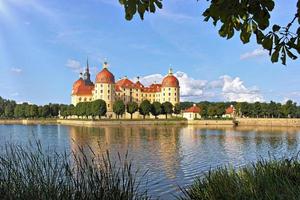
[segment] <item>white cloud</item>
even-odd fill
[[[73,71],[77,73],[82,72],[83,70],[83,68],[80,62],[76,60],[72,59],[69,59],[66,64],[66,66],[72,70]]]
[[[266,50],[259,48],[257,49],[256,49],[250,52],[247,52],[241,55],[240,58],[242,60],[254,58],[261,57],[266,55],[269,53]]]
[[[233,78],[227,75],[221,76],[219,79],[211,81],[191,78],[184,72],[179,71],[174,74],[178,79],[180,83],[181,99],[185,101],[201,101],[205,100],[212,101],[210,100],[221,101],[245,101],[249,102],[264,101],[263,97],[259,89],[255,87],[246,87],[241,79],[238,77]],[[164,77],[162,74],[152,74],[144,77],[140,77],[140,81],[145,85],[149,85],[155,82],[157,83],[161,83]],[[133,82],[138,81],[134,77]]]
[[[219,78],[223,79],[223,82],[222,93],[225,100],[230,101],[236,101],[241,102],[245,101],[249,102],[264,101],[264,100],[261,93],[260,92],[256,87],[248,88],[244,85],[243,81],[238,77],[234,78],[233,78],[229,76],[225,75]]]
[[[11,72],[18,74],[22,73],[23,70],[20,68],[11,68]]]

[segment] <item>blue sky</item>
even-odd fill
[[[38,104],[44,104],[49,102],[70,103],[70,96],[72,84],[78,77],[78,70],[85,65],[87,56],[93,71],[92,77],[93,81],[96,72],[101,70],[101,63],[107,58],[111,70],[117,79],[126,75],[133,79],[137,76],[141,76],[144,83],[159,81],[167,72],[170,64],[179,78],[182,90],[182,100],[195,100],[224,101],[229,100],[268,101],[272,100],[283,102],[288,99],[292,99],[300,103],[300,60],[290,61],[286,67],[280,64],[272,64],[267,54],[254,42],[246,45],[242,45],[237,34],[232,40],[226,40],[218,36],[218,30],[210,23],[203,22],[202,12],[207,4],[206,1],[196,1],[176,0],[164,2],[164,9],[153,15],[146,15],[145,20],[141,21],[137,16],[130,22],[125,20],[122,7],[118,4],[118,0],[74,0],[70,1],[52,0],[0,0],[0,96],[22,102],[26,101]],[[288,3],[281,1],[276,1],[276,7],[272,16],[272,21],[284,25],[289,22],[296,8],[296,0],[289,0]]]

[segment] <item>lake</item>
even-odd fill
[[[300,129],[288,128],[240,127],[234,128],[230,127],[224,128],[217,127],[205,128],[197,126],[110,126],[94,128],[92,127],[81,127],[57,125],[0,125],[0,146],[3,147],[5,143],[17,143],[25,146],[29,141],[38,140],[45,146],[51,150],[61,151],[65,150],[69,152],[76,149],[78,145],[89,146],[94,149],[97,153],[102,153],[108,150],[113,154],[119,152],[123,155],[128,151],[129,155],[133,160],[135,165],[143,172],[148,170],[147,176],[149,192],[153,197],[159,197],[162,199],[174,199],[174,194],[179,194],[179,186],[184,187],[192,183],[196,176],[201,176],[210,169],[214,169],[221,166],[228,165],[235,167],[246,165],[261,158],[269,158],[270,155],[275,157],[290,156],[296,155],[300,149]]]

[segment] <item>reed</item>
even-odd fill
[[[116,161],[112,161],[109,152],[97,155],[90,147],[88,150],[78,147],[76,152],[68,153],[47,152],[42,148],[41,143],[37,142],[32,146],[23,147],[21,145],[7,144],[0,156],[0,193],[1,199],[49,199],[53,200],[70,199],[91,199],[114,200],[131,200],[150,199],[146,190],[141,189],[142,178],[136,177],[144,177],[145,173],[140,175],[138,170],[134,170],[132,163],[128,158],[127,154],[123,158],[118,154]]]
[[[274,159],[265,160],[261,160],[256,163],[254,163],[250,166],[246,166],[239,169],[235,169],[228,167],[224,167],[211,171],[203,178],[197,178],[192,185],[182,190],[184,194],[177,199],[217,200],[220,199],[226,200],[237,199],[245,200],[280,199],[285,199],[294,200],[299,199],[300,195],[300,163],[298,158],[292,158],[290,159],[282,159],[278,160]]]

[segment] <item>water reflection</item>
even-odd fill
[[[248,127],[210,127],[209,129],[197,126],[109,126],[93,128],[94,127],[84,127],[44,125],[34,126],[10,125],[8,126],[0,125],[0,144],[10,141],[24,144],[33,139],[39,139],[43,144],[60,151],[64,150],[78,152],[78,146],[82,146],[86,149],[90,146],[97,153],[103,153],[108,150],[115,155],[118,151],[122,156],[128,151],[130,156],[138,167],[143,171],[149,170],[147,178],[150,192],[153,196],[160,196],[164,199],[169,199],[173,197],[171,194],[178,192],[178,185],[185,186],[191,183],[196,176],[202,175],[210,169],[229,164],[235,167],[245,165],[262,157],[267,158],[271,155],[277,157],[296,155],[300,149],[299,142],[300,130],[296,128]]]

